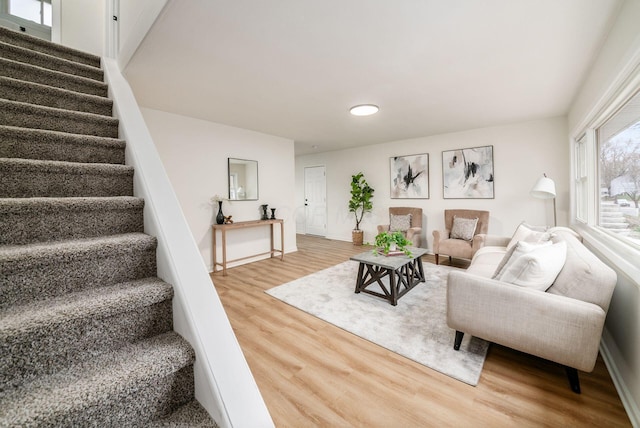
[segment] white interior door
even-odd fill
[[[305,183],[305,233],[313,235],[326,236],[327,221],[326,202],[326,175],[324,166],[318,166],[316,167],[305,167],[304,177]]]

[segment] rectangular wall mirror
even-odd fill
[[[258,200],[258,161],[228,158],[229,195],[229,200]]]

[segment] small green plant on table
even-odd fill
[[[402,232],[398,231],[393,232],[382,232],[375,237],[375,245],[378,250],[373,250],[376,251],[381,250],[386,255],[388,255],[390,251],[400,251],[411,258],[412,254],[411,251],[405,247],[412,245],[412,242],[407,239]]]

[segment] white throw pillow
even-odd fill
[[[461,239],[466,241],[470,241],[472,240],[477,226],[478,218],[471,219],[454,216],[452,229],[450,233],[450,239]]]
[[[521,241],[517,243],[513,252],[500,271],[496,273],[495,279],[509,283],[542,291],[546,291],[551,286],[562,269],[565,262],[567,249],[565,240],[554,244],[549,242],[534,244]]]
[[[397,231],[406,232],[411,226],[411,214],[403,215],[398,215],[390,214],[390,231],[394,232]]]
[[[511,249],[516,243],[521,241],[533,243],[537,243],[551,241],[552,233],[548,232],[546,227],[542,227],[532,226],[524,222],[522,222],[516,229],[512,238],[507,246],[507,250]]]

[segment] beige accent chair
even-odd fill
[[[467,259],[471,259],[475,253],[482,245],[482,236],[477,235],[483,235],[488,233],[489,217],[489,211],[452,209],[444,211],[445,223],[445,231],[434,230],[432,233],[434,238],[433,248],[436,264],[439,264],[439,254],[448,255],[450,260],[453,257]],[[450,234],[453,226],[454,216],[462,218],[473,219],[478,218],[478,222],[474,234],[473,241],[467,241],[460,239],[451,239]]]
[[[567,228],[559,227],[550,229],[553,243],[566,242],[566,259],[562,268],[549,289],[542,291],[493,279],[494,273],[506,254],[510,238],[486,235],[485,246],[475,254],[467,271],[453,271],[448,275],[447,292],[447,325],[456,331],[453,349],[460,349],[464,333],[558,363],[565,367],[571,389],[576,393],[580,393],[578,370],[591,372],[595,365],[604,324],[617,279],[616,273],[582,244],[580,235]]]
[[[406,238],[412,242],[414,247],[421,247],[422,223],[422,208],[404,207],[389,207],[389,215],[404,215],[411,214],[411,226],[408,230],[404,231]],[[378,225],[377,229],[379,234],[390,230],[390,224],[384,224],[382,225]]]

